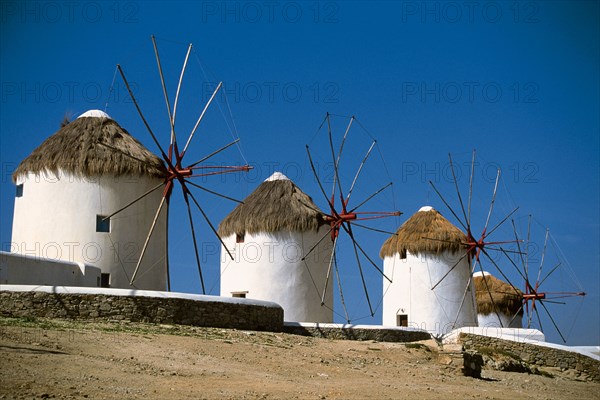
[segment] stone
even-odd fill
[[[476,335],[462,332],[459,336],[459,340],[467,350],[484,350],[486,354],[485,360],[487,366],[495,369],[522,372],[532,372],[554,368],[558,371],[566,371],[573,370],[581,372],[589,371],[589,379],[600,381],[600,361],[594,359],[578,353],[538,345],[530,343],[522,343]],[[583,377],[562,373],[569,379],[581,380]]]

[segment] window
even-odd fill
[[[231,292],[232,296],[232,297],[237,298],[246,298],[248,291],[241,291],[239,292]]]
[[[110,287],[110,273],[101,273],[101,277],[100,279],[101,281],[99,286],[107,288]]]
[[[406,314],[397,314],[397,326],[406,327],[408,327],[408,315]]]
[[[16,187],[16,197],[18,198],[23,196],[23,184],[18,184]]]
[[[96,232],[106,232],[106,233],[110,232],[110,218],[107,218],[107,216],[99,215],[97,215],[96,224]]]
[[[236,243],[244,243],[245,238],[245,234],[242,233],[242,234],[237,233],[236,236]]]

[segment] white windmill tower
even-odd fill
[[[154,157],[161,167],[161,179],[155,182],[146,190],[134,190],[135,194],[125,201],[111,203],[110,212],[106,218],[128,220],[127,216],[148,198],[154,199],[148,212],[152,214],[147,225],[137,228],[138,235],[145,235],[134,253],[125,254],[135,265],[132,272],[127,274],[131,286],[140,287],[145,276],[154,274],[156,262],[152,262],[157,239],[161,248],[167,248],[163,254],[164,258],[166,285],[161,284],[161,289],[171,290],[168,237],[170,220],[177,225],[185,222],[180,219],[169,219],[169,213],[172,208],[185,205],[193,246],[188,246],[194,253],[200,280],[201,291],[205,294],[205,287],[192,208],[194,206],[212,231],[220,240],[215,227],[204,210],[203,201],[193,192],[194,188],[218,197],[238,202],[237,200],[219,193],[195,182],[196,178],[219,175],[250,170],[250,165],[226,165],[214,161],[214,157],[237,144],[239,139],[234,140],[190,163],[189,160],[193,155],[191,144],[210,107],[222,86],[222,81],[217,85],[209,99],[203,106],[185,142],[181,141],[180,129],[176,123],[176,118],[180,96],[182,92],[183,80],[192,50],[192,44],[188,45],[175,93],[174,102],[170,101],[168,86],[164,75],[156,38],[151,36],[165,102],[170,130],[170,138],[167,147],[161,144],[145,116],[121,65],[117,65],[117,72],[121,77],[136,111],[162,158]],[[98,143],[115,154],[121,154],[134,161],[145,162],[133,154],[129,154],[127,150],[116,147],[108,141],[99,140]],[[170,203],[177,186],[181,192],[184,203]],[[227,127],[232,136],[236,136],[235,128]],[[125,251],[116,253],[119,260],[123,257]]]
[[[391,283],[384,279],[383,316],[383,325],[400,326],[409,326],[424,329],[436,335],[441,335],[461,326],[477,326],[475,299],[471,278],[471,268],[467,257],[461,257],[467,236],[432,207],[423,207],[401,226],[395,234],[388,238],[381,248],[380,256],[384,259],[384,274],[392,279]]]
[[[308,322],[333,322],[333,293],[331,284],[322,296],[320,290],[325,284],[332,248],[331,241],[321,239],[330,230],[323,214],[308,196],[283,174],[276,172],[262,183],[220,223],[218,232],[223,241],[221,264],[221,296],[245,297],[276,302],[283,307],[285,321]],[[233,254],[232,260],[227,253]]]
[[[143,262],[145,274],[130,286],[130,279],[146,238],[146,233],[153,221],[154,213],[162,197],[160,192],[150,193],[114,218],[107,218],[111,212],[162,183],[167,172],[161,160],[149,151],[107,114],[98,110],[90,110],[66,125],[47,139],[20,163],[13,176],[17,186],[12,237],[17,252],[42,258],[82,263],[99,267],[102,273],[102,286],[156,290],[165,290],[167,277],[166,264],[166,212],[161,214],[155,222],[155,232]]]

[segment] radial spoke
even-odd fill
[[[343,224],[342,225],[343,229],[347,232],[353,243],[361,252],[367,259],[383,277],[391,283],[392,282],[390,278],[385,275],[385,274],[369,256],[360,245],[356,240],[354,236],[351,228],[351,224],[348,223],[348,227]]]
[[[350,120],[349,124],[348,124],[341,142],[340,147],[335,163],[336,169],[339,165],[345,142],[351,126],[355,118],[353,115],[350,119]]]
[[[512,211],[502,220],[484,235],[484,238],[487,238],[489,236],[505,222],[509,218],[520,208],[518,207],[517,207]]]
[[[358,253],[357,244],[355,240],[352,240],[355,255],[361,279],[362,284],[365,294],[366,298],[369,308],[371,316],[375,315],[374,314],[369,296],[368,291],[366,284],[362,267],[360,260],[359,254]],[[351,236],[351,232],[349,229],[349,233]]]
[[[156,145],[159,149],[163,158],[169,165],[169,167],[174,168],[170,161],[157,139],[144,116],[134,95],[120,65],[116,65],[125,84],[129,94],[144,124],[151,136]]]
[[[469,183],[469,190],[468,205],[468,209],[467,220],[466,222],[468,227],[470,227],[471,213],[471,203],[472,199],[474,174],[475,158],[475,154],[477,153],[473,149],[471,165],[471,169]]]
[[[513,294],[519,294],[520,292],[511,282],[508,278],[499,267],[495,261],[490,256],[486,251],[485,249],[482,249],[483,254],[489,259],[501,275],[506,282],[511,286],[514,291]],[[505,254],[512,264],[516,266],[510,257],[508,257],[505,252]],[[530,287],[529,283],[526,279],[526,284],[528,288]],[[518,267],[517,270],[521,276],[523,276],[519,270],[518,271]],[[529,322],[528,325],[530,325],[531,320],[529,318]]]
[[[484,227],[483,236],[485,237],[493,209],[496,197],[498,184],[500,176],[500,169],[498,169],[497,172],[493,194],[491,204],[490,202],[490,207]]]
[[[339,293],[340,295],[340,299],[344,312],[345,317],[348,324],[351,322],[349,317],[347,308],[344,297],[343,292],[340,276],[340,274],[337,262],[337,257],[335,257],[334,260],[334,264],[335,274],[338,286]]]
[[[532,306],[533,310],[537,317],[538,322],[540,329],[540,331],[544,331],[541,320],[537,307],[534,306],[535,303],[533,303]]]
[[[481,262],[477,259],[477,263],[479,266],[480,270],[482,273],[482,277],[484,284],[484,285],[489,296],[489,299],[492,304],[492,307],[497,317],[500,324],[501,328],[505,328],[504,327],[502,323],[502,320],[498,312],[498,310],[493,298],[493,296],[489,287]]]
[[[326,237],[330,235],[333,229],[334,228],[330,228],[311,248],[305,253],[301,260],[304,261],[318,246]]]
[[[330,258],[324,286],[321,299],[321,305],[322,307],[325,303],[325,298],[330,277],[333,264],[334,264],[335,257],[337,244],[337,237],[335,237],[333,243],[332,252]]]
[[[467,228],[471,229],[470,228],[470,222],[467,217],[463,201],[460,192],[457,179],[455,173],[452,158],[450,153],[448,154],[450,165],[450,167],[455,187],[458,197],[462,212],[466,222],[467,222]]]
[[[170,102],[168,97],[168,93],[164,77],[156,40],[153,34],[151,37],[153,44],[156,59],[164,97],[166,104],[169,120],[171,131],[171,145],[174,141],[174,120],[172,115]]]
[[[184,189],[183,193],[185,202],[186,202],[188,216],[193,242],[196,261],[200,279],[202,291],[202,294],[206,294],[203,276],[198,250],[194,225],[193,218],[189,201],[189,197],[186,191]]]
[[[362,170],[362,169],[376,144],[376,141],[373,141],[371,145],[363,159],[356,173],[346,197],[346,203],[348,202],[353,191],[358,178]]]
[[[179,97],[181,87],[183,79],[184,74],[186,70],[187,64],[192,48],[191,42],[188,47],[188,48],[182,69],[179,80],[176,93],[173,110],[171,127],[172,129],[171,144],[176,143],[176,138],[174,129],[176,117],[177,108]]]
[[[148,246],[151,237],[153,233],[161,211],[164,205],[166,200],[166,196],[163,196],[153,220],[150,230],[147,236],[135,269],[132,276],[130,280],[130,285],[133,285],[136,276]]]
[[[244,204],[244,202],[239,200],[222,194],[211,190],[201,186],[189,180],[185,180],[186,183],[191,185],[197,188],[212,194],[220,197],[226,199],[242,204]]]
[[[541,277],[542,270],[545,258],[546,251],[547,247],[547,243],[549,234],[549,229],[546,230],[546,231],[543,249],[541,257],[540,266],[538,272],[538,276],[536,282],[539,282]]]
[[[203,217],[208,224],[211,229],[227,252],[231,259],[231,260],[235,260],[232,254],[220,236],[212,223],[198,202],[195,197],[187,187],[185,183],[182,183],[182,189],[187,192],[201,213]]]
[[[525,266],[525,258],[527,255],[527,247],[523,253],[520,245],[521,241],[518,236],[516,227],[514,219],[511,219],[511,225],[512,223],[516,244],[517,242],[517,248],[520,260],[523,267],[523,274],[512,258],[507,255],[504,251],[506,257],[511,263],[519,274],[523,279],[525,283],[525,288],[528,293],[528,287],[529,283],[527,273]],[[528,305],[529,303],[525,301],[525,310],[528,315],[529,313],[529,309]]]
[[[379,229],[374,228],[361,224],[355,222],[351,222],[354,226],[369,230],[377,232],[386,234],[391,235],[397,236],[397,233]]]
[[[326,116],[329,142],[332,159],[333,164],[334,168],[334,180],[332,190],[332,199],[335,195],[335,191],[336,183],[339,188],[340,196],[342,195],[342,189],[341,184],[339,179],[339,175],[338,166],[336,160],[335,152],[333,144],[333,140],[331,127],[330,116],[328,112]]]
[[[169,261],[169,228],[168,230],[169,223],[168,225],[169,217],[169,199],[167,199],[166,202],[167,206],[166,211],[166,215],[167,227],[165,231],[165,252],[166,256],[165,261],[166,267],[167,287],[167,291],[170,292],[171,290],[170,268]]]
[[[530,238],[531,230],[531,225],[532,215],[530,214],[528,219],[527,238],[525,253],[525,265],[524,267],[525,271],[525,275],[527,279],[527,282],[529,282],[528,275],[528,271],[529,251]]]
[[[431,290],[435,290],[435,289],[460,263],[468,254],[469,254],[467,250],[458,260],[442,277],[436,284],[432,286]]]
[[[516,270],[523,279],[525,280],[526,284],[528,284],[528,280],[526,276],[522,273],[516,264],[503,248],[500,248],[500,249],[504,254],[506,257],[515,268]]]
[[[546,299],[543,300],[546,301],[549,299],[555,299],[573,297],[582,297],[587,295],[587,293],[585,292],[547,292],[546,295]]]
[[[566,302],[562,302],[551,300],[550,300],[547,298],[543,300],[543,302],[555,304],[559,304],[564,305],[566,304]],[[561,298],[563,297],[558,297]]]
[[[547,314],[553,325],[557,331],[564,343],[566,343],[566,340],[563,335],[555,321],[551,314],[547,308],[544,303],[544,301],[540,301],[539,303],[540,303]]]
[[[490,261],[495,267],[501,275],[506,282],[512,287],[515,293],[519,293],[519,291],[511,282],[498,265],[484,248],[483,247],[482,252]]]
[[[452,208],[437,189],[433,183],[432,181],[428,181],[438,196],[459,223],[467,232],[470,232],[469,228],[465,225],[454,211]]]
[[[469,273],[469,278],[462,297],[460,305],[455,318],[454,323],[452,328],[454,329],[457,326],[458,320],[465,302],[467,294],[468,293],[471,286],[473,277],[474,269],[477,266],[474,263],[473,268],[469,267],[470,275]]]
[[[562,264],[560,261],[541,281],[540,280],[539,286],[541,286],[551,274],[557,270]]]
[[[517,245],[518,254],[520,254],[521,263],[523,266],[525,265],[524,256],[526,253],[522,251],[521,246],[520,244],[522,240],[519,239],[514,219],[511,219],[511,223],[513,227],[514,237],[515,235],[515,241]]]
[[[306,147],[310,165],[314,176],[323,195],[330,207],[333,213],[335,213],[338,218],[339,216],[335,211],[334,206],[331,201],[332,200],[328,197],[320,180],[313,162],[309,147],[307,144]]]
[[[508,253],[513,254],[523,254],[519,251],[513,250],[506,250],[501,247],[494,247],[489,245],[489,243],[485,246],[487,250],[501,251],[508,254]],[[509,243],[509,242],[503,242],[505,243]]]
[[[530,328],[531,326],[532,321],[535,308],[535,300],[534,298],[531,302],[531,308],[529,305],[529,301],[527,300],[526,299],[527,317],[527,328]]]
[[[201,163],[209,159],[215,155],[223,151],[232,146],[240,141],[240,139],[237,139],[233,141],[213,152],[199,160],[189,165],[188,168],[192,168]]]
[[[118,210],[103,218],[103,220],[106,220],[123,211],[129,207],[142,199],[147,196],[161,187],[165,185],[165,184],[166,183],[162,182],[150,189],[143,194],[138,197],[119,209]]]
[[[517,311],[512,317],[510,321],[509,322],[509,328],[513,323],[513,321],[519,317],[519,316],[523,311],[523,305],[522,303],[520,307]],[[521,315],[521,319],[522,321],[522,317]]]
[[[180,156],[182,159],[197,129],[207,110],[209,106],[222,86],[222,82],[219,82],[218,86],[217,87],[206,104],[193,129],[192,130],[188,139]]]
[[[365,204],[377,195],[389,187],[392,186],[392,182],[390,182],[372,194],[363,201],[353,208],[350,212],[353,212]]]

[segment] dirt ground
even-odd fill
[[[91,323],[39,320],[30,321],[0,318],[0,398],[123,399],[137,398],[158,399],[387,399],[417,398],[422,399],[600,399],[600,383],[571,380],[560,374],[554,377],[484,370],[483,380],[461,376],[454,365],[446,365],[436,353],[434,342],[424,346],[366,341],[338,341],[285,334],[173,326],[123,323]]]

